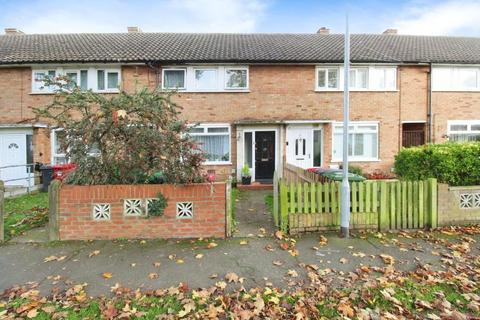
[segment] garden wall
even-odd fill
[[[172,238],[225,237],[226,183],[203,183],[183,186],[177,185],[106,185],[84,186],[65,185],[51,186],[50,191],[50,199],[58,205],[51,207],[51,229],[57,224],[57,232],[51,230],[51,234],[61,240],[72,240],[132,238]],[[163,216],[153,217],[147,215],[147,202],[157,198],[159,191],[169,200]]]
[[[480,223],[480,186],[463,186],[453,187],[446,184],[438,184],[438,222],[439,226],[459,225],[463,225],[476,223]]]

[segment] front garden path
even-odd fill
[[[271,214],[265,202],[265,197],[272,194],[272,190],[241,190],[237,196],[235,220],[236,220],[236,230],[233,235],[236,237],[250,237],[263,234],[264,235],[272,235],[275,230],[273,219]]]

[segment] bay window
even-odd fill
[[[454,120],[452,121],[448,121],[448,136],[450,141],[459,142],[480,141],[480,120]]]
[[[349,139],[348,152],[349,160],[354,161],[371,161],[378,160],[378,123],[360,122],[351,122],[349,128]],[[343,124],[333,124],[333,148],[332,157],[333,161],[342,161],[343,157]]]
[[[211,125],[201,125],[190,128],[190,137],[197,142],[200,149],[205,152],[206,162],[207,164],[230,163],[230,126],[226,125],[219,125],[213,124]]]

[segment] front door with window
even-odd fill
[[[13,133],[9,134],[0,134],[0,167],[4,167],[0,169],[0,179],[5,181],[5,185],[11,185],[28,186],[27,174],[27,135],[22,133]]]
[[[255,134],[255,180],[272,180],[275,168],[275,131],[256,131]]]
[[[313,167],[321,167],[322,163],[322,129],[313,128],[311,125],[292,125],[287,128],[287,162],[294,165],[305,169]]]

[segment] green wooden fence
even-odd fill
[[[418,229],[437,226],[437,182],[435,178],[421,181],[374,181],[354,182],[350,183],[351,193],[351,214],[350,223],[352,229],[375,229],[384,230],[407,229]],[[320,183],[294,182],[290,183],[278,178],[274,194],[274,220],[280,229],[294,233],[306,231],[338,229],[340,224],[341,186],[339,182]]]

